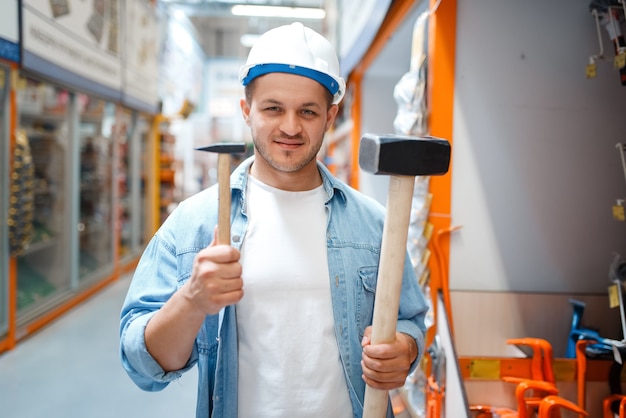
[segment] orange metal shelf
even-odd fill
[[[531,358],[525,358],[477,357],[458,357],[459,365],[462,376],[464,380],[499,380],[505,376],[517,377],[531,379]],[[576,380],[576,359],[555,358],[553,364],[556,381],[564,382]],[[608,360],[587,359],[586,381],[606,381],[612,361]],[[625,380],[624,372],[621,380]]]

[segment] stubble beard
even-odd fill
[[[315,160],[321,147],[321,142],[316,148],[310,149],[307,154],[297,160],[296,155],[299,151],[294,151],[284,150],[280,151],[279,158],[275,158],[269,150],[266,144],[253,138],[254,145],[259,155],[269,166],[278,171],[288,173],[297,172],[305,167]]]

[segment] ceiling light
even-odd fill
[[[325,18],[326,14],[324,9],[314,8],[292,7],[273,6],[261,5],[234,5],[231,10],[231,14],[239,16],[269,17],[300,19],[315,19],[320,20]]]

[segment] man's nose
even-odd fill
[[[301,131],[301,124],[297,114],[294,112],[288,112],[284,114],[284,115],[281,121],[280,127],[279,127],[282,132],[289,136],[293,136],[298,135]]]

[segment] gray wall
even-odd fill
[[[621,86],[611,61],[598,62],[598,77],[586,80],[585,69],[589,56],[599,51],[594,20],[588,9],[589,0],[526,1],[460,0],[458,6],[452,193],[452,223],[464,227],[452,236],[450,270],[451,288],[461,290],[606,293],[609,265],[614,251],[626,254],[626,224],[613,221],[611,208],[617,198],[626,196],[626,186],[616,143],[626,140],[626,87]],[[603,29],[605,52],[613,53],[608,38]]]
[[[451,235],[450,285],[452,290],[605,294],[609,283],[608,272],[613,252],[626,254],[626,224],[612,220],[612,206],[618,198],[626,197],[626,184],[616,143],[626,140],[626,87],[621,86],[611,60],[597,61],[597,78],[586,79],[585,68],[590,56],[599,51],[594,20],[588,9],[588,1],[576,0],[532,1],[458,0],[452,177],[452,224],[464,227]],[[392,132],[397,106],[392,96],[394,86],[409,67],[412,28],[416,18],[423,8],[421,4],[405,21],[364,77],[362,132]],[[360,188],[383,203],[386,199],[387,178],[360,173]],[[611,44],[603,28],[605,56],[612,55]]]

